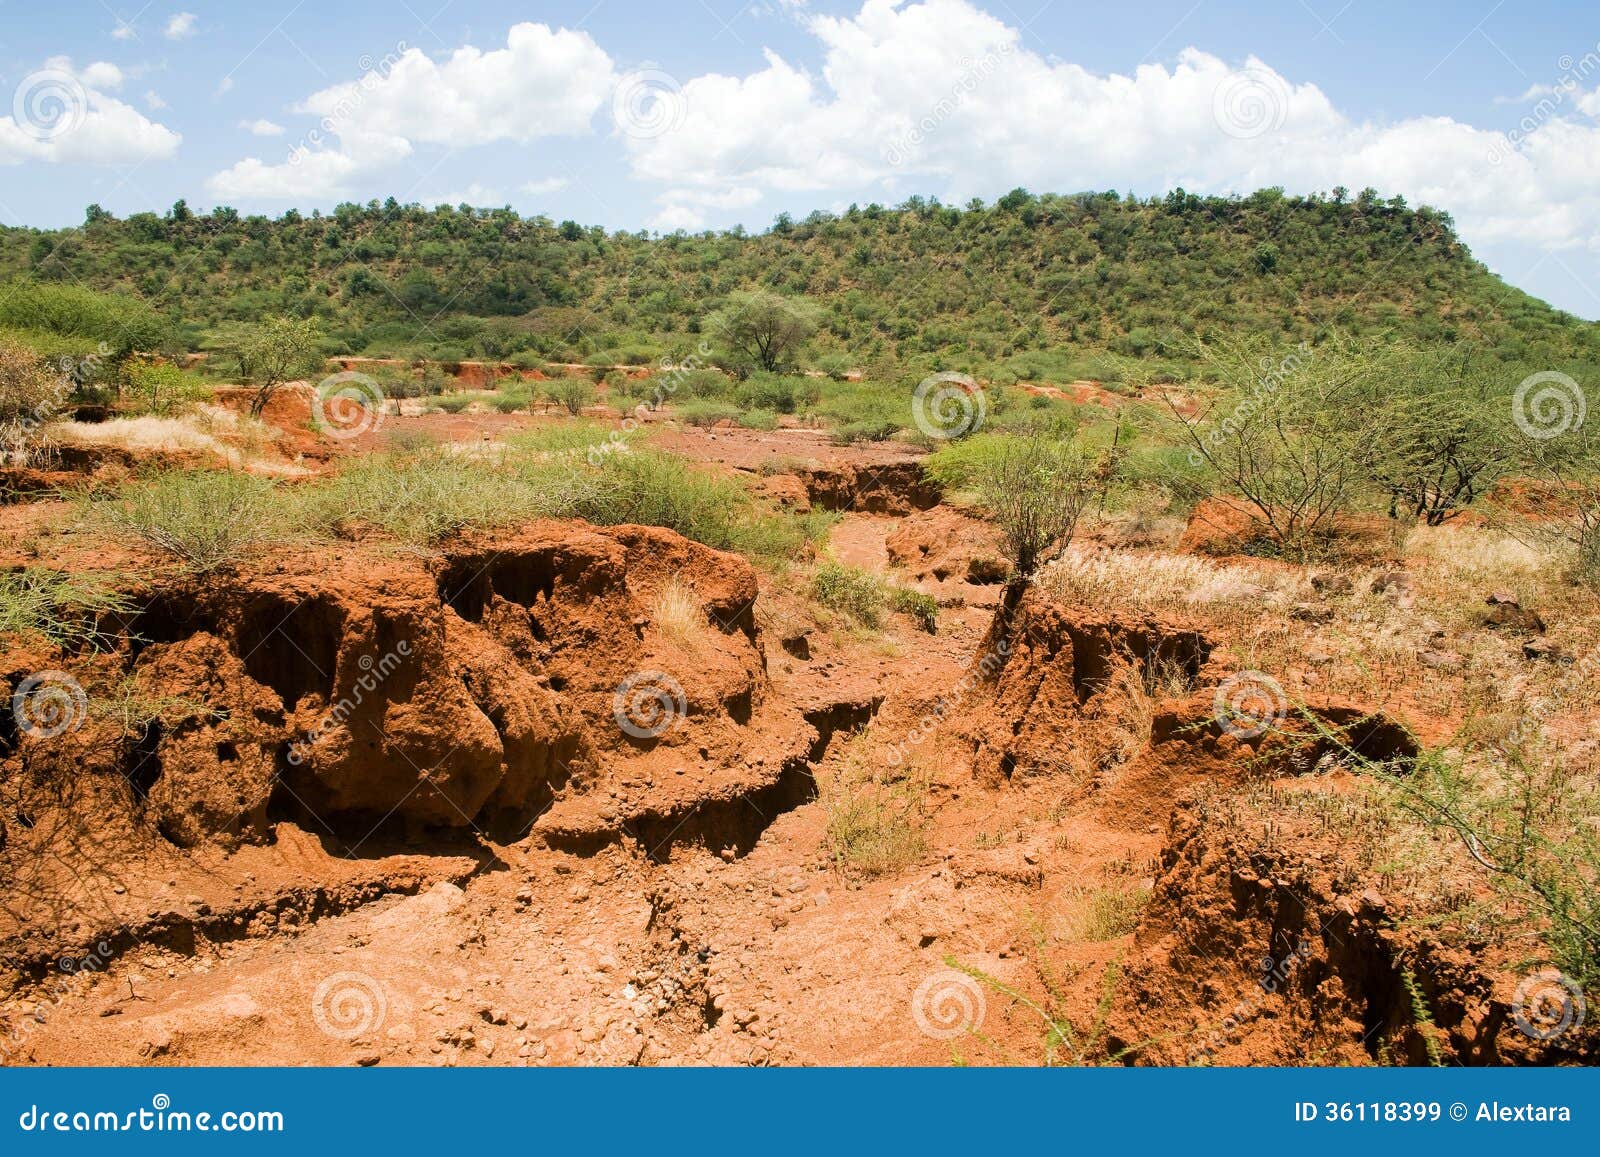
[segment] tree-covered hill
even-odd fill
[[[1094,373],[1101,354],[1170,361],[1181,371],[1187,342],[1225,330],[1297,340],[1332,331],[1356,335],[1389,333],[1429,344],[1470,340],[1514,361],[1600,362],[1600,330],[1506,285],[1470,256],[1446,214],[1373,193],[1300,197],[1271,188],[1243,198],[1198,197],[1179,191],[1147,201],[1107,193],[1038,196],[1018,189],[992,205],[949,206],[915,197],[894,209],[874,205],[777,221],[766,233],[627,234],[497,210],[377,203],[340,205],[331,215],[242,216],[227,207],[199,216],[185,206],[118,219],[91,205],[84,226],[58,231],[0,230],[0,281],[59,282],[136,294],[168,318],[176,347],[203,348],[216,325],[278,314],[315,315],[340,353],[641,362],[694,349],[702,319],[731,291],[763,285],[817,302],[824,324],[812,352],[862,365],[932,366],[1039,377]]]

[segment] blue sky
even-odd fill
[[[119,214],[189,202],[271,214],[375,197],[492,204],[619,229],[765,228],[776,214],[925,195],[991,199],[1010,188],[1237,191],[1278,183],[1294,191],[1370,185],[1451,211],[1472,250],[1511,282],[1584,317],[1600,317],[1600,13],[1593,5],[1292,0],[1271,4],[1194,0],[1115,5],[1021,0],[690,0],[670,5],[604,0],[538,4],[455,0],[214,4],[202,0],[0,3],[0,221],[41,226],[76,224],[91,201]]]

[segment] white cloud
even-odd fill
[[[194,36],[197,31],[197,18],[195,14],[187,12],[180,12],[171,16],[164,30],[164,36],[170,40],[182,40]]]
[[[282,126],[264,118],[260,118],[253,120],[240,121],[239,126],[254,135],[264,137],[273,137],[282,135],[286,129]]]
[[[559,177],[551,177],[524,183],[521,187],[522,192],[536,196],[554,193],[566,187],[569,183],[568,179]]]
[[[506,48],[484,51],[467,45],[440,62],[402,44],[398,56],[381,62],[360,78],[313,93],[293,110],[318,117],[318,128],[307,135],[308,146],[298,162],[270,165],[251,157],[212,177],[207,185],[213,192],[232,197],[327,197],[349,192],[355,180],[411,155],[415,143],[466,147],[505,142],[525,144],[544,137],[587,134],[596,111],[609,100],[615,78],[611,59],[587,33],[522,22],[509,29]]]
[[[119,19],[119,23],[113,29],[111,33],[112,38],[119,41],[124,41],[138,38],[133,24]]]
[[[498,189],[484,186],[477,182],[472,182],[465,188],[455,192],[448,192],[420,198],[421,203],[428,205],[448,204],[453,206],[464,203],[474,207],[499,207],[506,204],[506,199]]]
[[[1172,64],[1144,64],[1131,74],[1101,74],[1027,50],[1017,29],[964,0],[867,0],[854,17],[812,16],[804,24],[823,46],[822,68],[816,76],[768,50],[764,67],[743,76],[704,74],[681,83],[683,114],[671,132],[624,138],[634,176],[670,187],[657,222],[697,228],[701,216],[684,189],[715,195],[740,187],[804,194],[935,191],[955,202],[1021,185],[1040,190],[1125,189],[1153,193],[1179,185],[1196,192],[1246,192],[1273,184],[1299,191],[1370,185],[1451,211],[1469,241],[1517,238],[1550,247],[1600,245],[1600,126],[1563,115],[1600,105],[1600,94],[1576,97],[1515,139],[1440,116],[1371,123],[1348,118],[1312,83],[1297,84],[1253,56],[1239,67],[1190,47]]]
[[[646,221],[647,227],[665,233],[681,230],[693,232],[704,228],[706,221],[704,214],[693,208],[684,205],[670,204],[665,206]]]
[[[167,102],[157,93],[153,90],[147,90],[144,95],[144,99],[147,107],[153,110],[158,111],[166,109],[168,106]]]
[[[0,119],[0,165],[37,161],[56,163],[129,164],[174,156],[182,136],[151,120],[107,91],[121,87],[124,73],[111,63],[95,62],[78,69],[65,57],[54,57],[22,80],[16,89],[12,115]]]
[[[232,90],[234,86],[234,82],[231,76],[224,76],[218,83],[215,90],[216,94],[220,96]]]

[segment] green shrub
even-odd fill
[[[209,396],[211,391],[201,382],[191,377],[170,363],[133,361],[129,363],[124,372],[131,400],[138,411],[164,417],[172,415]]]
[[[545,384],[544,393],[551,401],[562,406],[573,416],[580,415],[584,408],[594,403],[597,393],[594,383],[583,378],[558,378]]]
[[[269,480],[234,471],[179,471],[168,472],[131,486],[114,496],[89,498],[89,521],[117,536],[136,540],[176,558],[195,571],[206,572],[236,561],[249,549],[282,533],[286,524],[278,487]]]
[[[449,414],[459,414],[463,412],[478,399],[471,395],[465,394],[454,394],[441,396],[435,399],[432,404],[435,408]]]
[[[815,404],[821,397],[821,385],[816,380],[800,376],[757,373],[740,383],[734,395],[739,405],[746,408],[776,411],[780,413],[794,413],[798,408]]]
[[[508,414],[526,410],[532,405],[532,392],[527,390],[502,390],[491,402],[492,407],[499,413]]]
[[[822,564],[813,576],[809,589],[810,597],[818,604],[845,615],[862,626],[874,630],[880,628],[887,597],[884,583],[871,572],[829,560]]]
[[[736,419],[738,425],[749,429],[767,431],[777,429],[780,423],[779,414],[769,410],[753,409],[740,413]]]
[[[675,408],[675,414],[682,422],[699,427],[710,427],[725,421],[737,421],[742,413],[738,407],[730,403],[707,400],[694,400]]]
[[[0,573],[0,634],[36,634],[69,648],[95,644],[101,638],[100,623],[103,616],[129,614],[135,607],[133,600],[115,590],[107,578],[93,575],[75,575],[42,568],[27,568],[20,571]]]
[[[911,616],[921,628],[931,634],[937,631],[938,603],[933,597],[923,592],[891,585],[888,589],[889,605],[893,611]]]

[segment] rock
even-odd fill
[[[1545,639],[1531,639],[1522,644],[1522,653],[1525,659],[1536,661],[1543,660],[1570,666],[1573,661],[1572,656],[1558,644]]]
[[[1310,578],[1310,582],[1314,590],[1322,594],[1338,596],[1350,594],[1354,588],[1353,580],[1346,574],[1337,572],[1320,572],[1313,574]]]
[[[807,661],[811,656],[809,637],[811,633],[807,630],[802,630],[785,636],[779,641],[783,650],[793,657]]]
[[[1546,630],[1546,624],[1537,612],[1520,606],[1516,601],[1496,601],[1499,596],[1491,595],[1486,601],[1487,608],[1482,617],[1483,626],[1493,629],[1500,629],[1541,634]]]
[[[382,1059],[376,1051],[365,1051],[356,1056],[354,1062],[357,1066],[364,1067],[372,1067],[378,1065]]]

